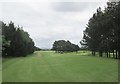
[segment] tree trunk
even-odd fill
[[[93,53],[95,57],[96,53],[96,52],[94,51]]]
[[[92,51],[92,56],[95,56],[95,51]]]
[[[118,50],[118,59],[120,59],[120,50]]]
[[[117,49],[115,53],[116,53],[116,60],[117,58],[117,52],[118,54]]]
[[[105,56],[107,56],[106,52],[105,51]]]
[[[109,59],[110,57],[110,50],[108,53]]]
[[[114,49],[113,51],[113,58],[115,58]]]
[[[108,59],[108,52],[106,52],[107,57]]]
[[[93,50],[92,52],[92,57],[93,55]]]
[[[103,55],[102,51],[100,51],[99,54],[100,57],[104,56]]]

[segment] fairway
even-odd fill
[[[118,60],[109,58],[110,59],[106,58],[102,57],[102,58],[95,56],[90,56],[90,52],[85,52],[87,53],[81,52],[83,51],[76,53],[77,52],[71,53],[64,53],[62,54],[56,53],[52,51],[37,51],[32,54],[27,56],[27,57],[6,58],[3,59],[3,66],[2,70],[3,82],[117,82],[118,80]]]

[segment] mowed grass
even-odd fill
[[[7,58],[3,59],[3,67],[2,71],[3,77],[3,82],[117,82],[118,80],[118,60],[114,59],[106,58],[102,58],[98,57],[90,56],[90,52],[85,52],[87,53],[82,52],[74,53],[66,53],[62,54],[56,53],[52,51],[36,51],[35,53],[30,55],[26,57],[11,58]]]

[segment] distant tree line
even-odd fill
[[[79,50],[79,46],[74,44],[69,41],[61,40],[56,41],[54,42],[52,50],[55,50],[57,52],[61,52],[59,53],[64,52],[77,52]]]
[[[106,57],[110,57],[112,52],[112,57],[117,59],[118,57],[120,60],[120,2],[107,2],[107,7],[103,10],[102,11],[100,7],[99,7],[96,12],[96,14],[95,12],[91,18],[90,18],[86,28],[84,32],[84,34],[83,38],[80,43],[81,43],[81,45],[85,47],[87,49],[91,50],[93,55],[95,56],[97,51],[98,53],[99,51],[99,56],[103,57],[103,53],[104,53]]]
[[[41,48],[35,46],[35,51],[39,51],[43,49],[39,49]]]
[[[34,52],[35,48],[33,40],[31,39],[28,33],[23,30],[23,29],[18,26],[19,27],[15,27],[14,23],[11,21],[7,26],[4,22],[0,21],[2,32],[2,55],[3,57],[10,56],[25,56]]]

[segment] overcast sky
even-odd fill
[[[93,14],[99,6],[103,8],[105,7],[106,3],[107,0],[106,1],[104,0],[104,2],[78,2],[74,1],[70,2],[62,2],[48,1],[34,2],[2,2],[1,4],[2,8],[2,12],[0,16],[1,20],[7,23],[12,20],[15,24],[16,26],[18,25],[23,26],[23,29],[28,32],[35,43],[35,45],[41,48],[51,48],[54,41],[57,40],[69,40],[73,43],[80,45],[79,41],[82,39],[83,34],[83,30],[85,30],[86,24],[87,24],[89,19]]]

